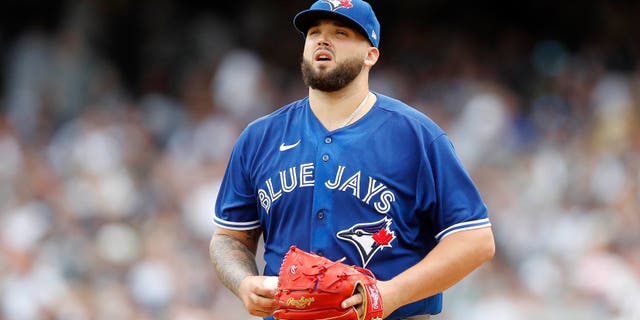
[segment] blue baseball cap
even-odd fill
[[[380,25],[370,4],[362,0],[317,0],[310,8],[299,13],[295,16],[293,21],[295,28],[305,36],[308,30],[314,22],[320,19],[336,19],[352,27],[366,36],[374,47],[378,47],[380,39]]]

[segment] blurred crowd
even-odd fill
[[[123,69],[95,46],[94,39],[104,33],[100,12],[88,2],[69,2],[55,30],[24,29],[5,45],[0,108],[0,319],[132,319],[239,320],[252,319],[216,278],[207,256],[215,198],[228,156],[238,134],[248,122],[306,94],[297,69],[302,40],[285,17],[287,29],[264,31],[276,18],[268,14],[277,9],[254,3],[238,21],[212,11],[187,18],[169,17],[165,7],[150,9],[142,26],[146,33],[139,44],[139,76],[133,85]],[[538,39],[514,29],[500,30],[491,41],[480,41],[469,33],[407,22],[383,26],[381,62],[372,70],[372,90],[398,98],[428,114],[448,132],[489,207],[497,245],[497,256],[445,294],[445,311],[435,319],[496,320],[527,319],[640,319],[640,42],[626,36],[624,21],[611,9],[608,27],[578,43],[568,44],[560,39]],[[151,28],[155,23],[166,28]]]

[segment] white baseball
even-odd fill
[[[263,286],[273,290],[277,289],[278,283],[278,277],[274,276],[269,276],[265,278],[263,282]]]

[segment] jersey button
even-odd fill
[[[324,213],[321,209],[320,211],[318,211],[317,215],[318,219],[323,219],[324,217]]]
[[[329,159],[330,158],[329,155],[325,154],[322,156],[322,160],[325,162],[327,162]]]
[[[332,142],[332,138],[330,137],[325,137],[324,143],[325,142],[326,144],[330,144]]]

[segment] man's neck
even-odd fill
[[[375,96],[369,92],[368,86],[356,86],[356,82],[342,89],[334,92],[326,92],[313,89],[309,89],[309,99],[312,111],[327,130],[332,131],[355,122],[370,110],[375,101]],[[360,109],[356,110],[363,101],[364,103]]]

